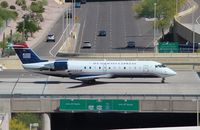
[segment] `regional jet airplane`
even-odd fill
[[[24,69],[30,70],[37,73],[53,76],[64,77],[68,77],[75,80],[79,80],[88,83],[94,83],[96,79],[103,78],[116,78],[120,77],[143,78],[160,78],[163,80],[160,82],[164,83],[166,77],[172,76],[176,75],[176,72],[162,64],[154,61],[134,61],[112,60],[95,60],[97,59],[91,60],[68,60],[64,59],[51,61],[49,60],[42,60],[32,49],[28,47],[26,43],[22,44],[16,44],[12,45],[21,61],[23,65]]]

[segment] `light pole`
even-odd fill
[[[192,35],[192,40],[193,48],[192,52],[194,53],[195,47],[195,29],[194,16],[194,10],[192,13],[192,32],[193,30]]]
[[[178,12],[178,0],[176,0],[176,15]]]
[[[72,0],[72,6],[73,18],[72,23],[75,24],[75,12],[76,14],[75,9],[76,0]]]
[[[156,9],[157,3],[154,3],[154,39],[153,37],[154,49],[157,54],[157,49],[156,36],[156,19],[157,21],[156,13]]]
[[[199,126],[199,101],[197,97],[197,126]]]

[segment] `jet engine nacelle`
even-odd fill
[[[66,70],[68,69],[68,67],[67,62],[62,62],[64,61],[60,62],[62,61],[55,61],[57,62],[46,64],[44,65],[43,69],[48,69],[52,71]]]

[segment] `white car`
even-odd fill
[[[55,42],[55,35],[53,34],[48,34],[47,39],[46,41],[49,42]]]
[[[82,48],[91,48],[92,46],[90,42],[88,41],[84,41],[83,44]]]

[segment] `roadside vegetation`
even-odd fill
[[[7,21],[12,19],[15,20],[16,20],[17,16],[18,16],[16,12],[14,11],[13,11],[0,7],[0,27],[2,27],[5,21],[7,25]]]
[[[19,114],[14,114],[12,118],[9,123],[9,126],[10,130],[29,130],[30,126],[30,124],[37,123],[39,124],[39,129],[41,129],[42,121],[39,114],[27,113],[17,113]]]
[[[19,22],[16,28],[17,28],[17,32],[21,33],[22,35],[22,39],[18,42],[23,42],[28,40],[28,37],[33,37],[33,34],[42,28],[39,25],[41,24],[39,23],[44,21],[43,15],[42,14],[45,10],[44,6],[48,4],[48,1],[46,0],[35,0],[31,2],[30,7],[27,7],[25,0],[16,0],[16,2],[19,6],[23,7],[25,8],[21,8],[27,10],[29,13],[23,16],[23,21]]]
[[[9,36],[5,36],[3,33],[3,41],[0,41],[0,48],[2,48],[2,56],[4,56],[6,50],[8,50],[8,49],[7,45],[14,42],[18,42],[18,43],[27,41],[29,37],[33,37],[33,34],[41,29],[40,24],[40,23],[44,21],[43,15],[42,14],[45,10],[44,5],[45,7],[48,3],[48,1],[46,0],[33,0],[27,4],[27,1],[25,0],[15,0],[15,5],[9,5],[9,4],[6,0],[0,2],[0,28],[5,26],[6,28],[8,25],[8,21],[11,20],[16,20],[17,18],[17,17],[22,16],[22,21],[16,24],[18,25],[16,27],[17,31],[16,33],[15,31],[13,35],[11,32]],[[15,11],[17,6],[17,8],[21,7],[21,11],[18,10],[18,12]],[[26,14],[24,16],[20,15],[18,16],[18,13],[22,14]]]
[[[162,37],[164,40],[164,29],[170,26],[175,15],[176,15],[176,11],[180,9],[180,7],[184,4],[186,0],[142,0],[142,1],[133,7],[133,8],[137,13],[139,17],[154,18],[154,11],[156,7],[156,27],[162,31]],[[155,4],[156,2],[156,6]]]

